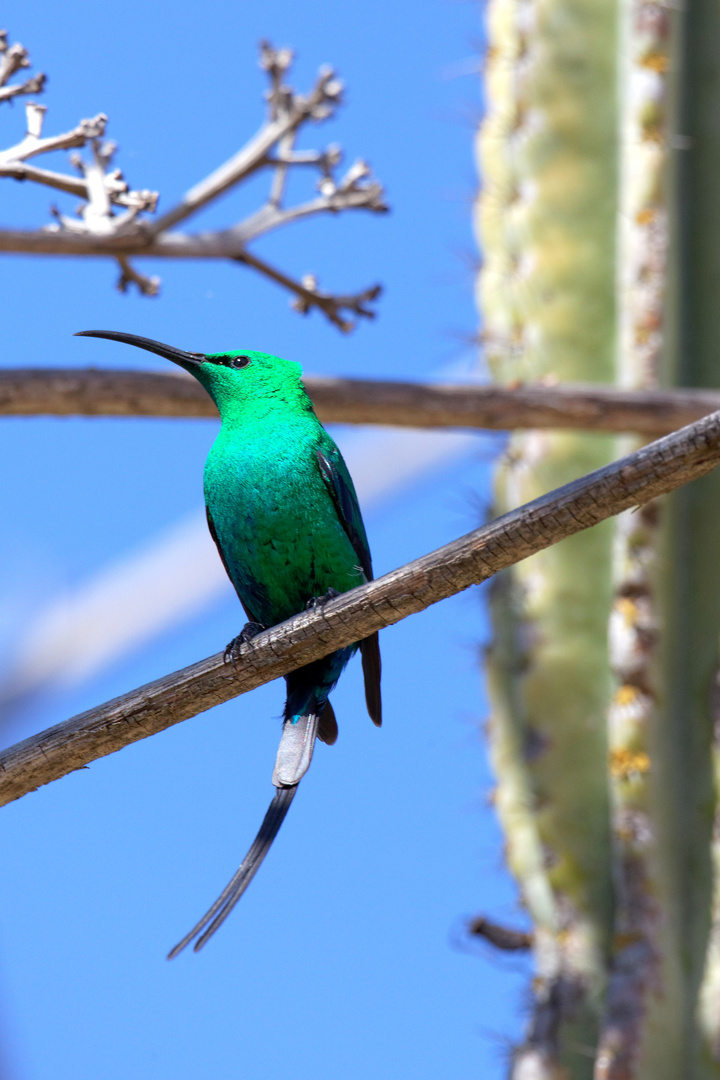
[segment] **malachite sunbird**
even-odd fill
[[[78,335],[111,339],[142,348],[177,363],[200,382],[218,407],[222,425],[204,467],[204,493],[208,524],[224,566],[250,621],[226,649],[226,660],[233,660],[240,644],[309,607],[372,579],[372,564],[367,537],[352,480],[338,448],[318,420],[302,383],[300,364],[257,351],[234,351],[207,354],[188,352],[139,336],[113,331],[85,331]],[[328,696],[357,647],[361,651],[367,709],[375,725],[381,725],[381,665],[378,639],[377,634],[286,675],[287,693],[281,738],[273,776],[276,792],[250,851],[225,889],[199,922],[168,955],[173,958],[194,939],[196,952],[215,933],[247,888],[268,851],[286,815],[300,780],[310,765],[316,737],[331,745],[337,738],[337,724]]]

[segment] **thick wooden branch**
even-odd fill
[[[489,577],[555,543],[635,505],[644,503],[712,470],[720,460],[720,413],[716,413],[508,514],[387,575],[330,601],[322,609],[303,613],[263,633],[244,646],[236,668],[217,655],[133,691],[19,743],[0,754],[0,806],[95,760],[173,725],[373,633]]]
[[[309,376],[303,380],[323,422],[362,423],[417,427],[458,427],[504,430],[524,428],[572,428],[616,433],[631,432],[651,436],[673,431],[720,408],[720,391],[696,390],[622,391],[610,387],[566,384],[556,387],[525,385],[514,387],[415,383]],[[0,369],[0,415],[85,415],[216,418],[215,406],[193,378],[172,373],[85,369]]]

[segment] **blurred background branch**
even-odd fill
[[[295,142],[303,126],[331,118],[342,100],[343,84],[331,67],[322,67],[310,92],[302,96],[284,81],[293,61],[293,51],[261,43],[260,66],[268,75],[267,115],[257,134],[226,162],[195,185],[168,211],[155,219],[149,217],[157,208],[159,192],[131,189],[121,170],[112,166],[117,146],[104,138],[108,117],[102,113],[57,136],[42,137],[46,107],[30,101],[26,107],[26,133],[19,142],[0,153],[0,176],[36,183],[82,199],[74,218],[52,208],[55,223],[36,230],[0,229],[0,252],[111,257],[120,265],[119,290],[134,286],[144,295],[157,296],[160,279],[142,274],[130,263],[130,257],[215,258],[244,263],[295,295],[293,307],[304,314],[317,307],[340,331],[351,331],[357,318],[374,318],[372,303],[381,293],[378,284],[353,294],[335,295],[321,290],[314,275],[306,274],[299,281],[247,250],[249,242],[279,227],[310,216],[362,209],[381,214],[387,210],[382,185],[374,179],[366,162],[358,158],[343,174],[337,175],[343,154],[337,143],[321,151],[296,150]],[[226,229],[188,235],[174,228],[262,169],[271,175],[267,200],[254,212]],[[9,47],[5,30],[0,36],[0,101],[44,90],[45,75],[20,83],[5,85],[18,71],[30,65],[27,49],[18,44]],[[290,171],[308,169],[319,174],[314,199],[287,207],[284,201]],[[29,163],[31,159],[51,151],[87,148],[87,157],[74,152],[69,160],[76,174],[51,171]]]
[[[668,433],[720,408],[720,390],[631,389],[566,383],[561,385],[523,384],[509,387],[471,384],[430,384],[306,375],[303,380],[322,422],[389,425],[408,427],[457,427],[505,430],[525,428],[574,429],[653,435]],[[217,409],[196,381],[182,374],[118,370],[39,368],[7,368],[0,370],[0,416],[55,415],[179,417],[217,418]]]

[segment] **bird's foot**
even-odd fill
[[[224,663],[231,661],[234,666],[240,654],[241,646],[251,640],[267,628],[261,624],[253,622],[247,622],[241,631],[227,646],[224,652]]]
[[[306,604],[306,610],[315,611],[324,606],[324,604],[342,595],[339,591],[331,587],[327,591],[323,596],[311,598]]]

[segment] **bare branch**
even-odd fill
[[[343,190],[334,186],[326,186],[323,194],[316,198],[289,208],[281,208],[273,199],[232,229],[228,230],[226,235],[236,238],[244,244],[274,229],[306,217],[328,212],[335,213],[350,209],[368,209],[374,212],[387,212],[387,207],[383,199],[383,189],[379,183],[373,182],[366,185],[357,185],[351,189]],[[280,175],[279,169],[276,175]]]
[[[19,43],[9,47],[7,39],[7,31],[0,29],[0,102],[8,100],[16,96],[42,92],[47,77],[41,73],[19,84],[6,85],[16,72],[30,66],[28,51]]]
[[[326,67],[320,70],[315,86],[306,99],[287,87],[273,85],[269,97],[271,105],[270,119],[252,140],[235,155],[206,178],[189,190],[180,202],[148,228],[148,235],[154,236],[192,215],[216,197],[270,162],[268,155],[272,147],[295,131],[308,119],[322,120],[330,117],[341,100],[342,84],[336,77],[332,68]],[[266,67],[265,56],[292,55],[286,50],[274,51],[264,42],[261,47],[261,66]],[[291,162],[284,162],[283,169]]]
[[[3,29],[0,33],[0,54],[2,58],[0,62],[0,86],[5,86],[9,79],[21,68],[30,66],[27,50],[18,43],[10,47],[7,42],[7,31]]]
[[[121,271],[117,284],[118,291],[125,293],[133,283],[142,295],[155,296],[159,294],[161,282],[158,276],[149,277],[138,272],[133,268],[125,256],[119,256],[118,261]]]
[[[0,162],[0,176],[6,176],[20,181],[29,180],[83,198],[87,198],[87,189],[84,181],[67,174],[57,173],[29,165],[21,161],[12,160],[4,163]]]
[[[641,504],[711,471],[720,460],[720,413],[716,413],[520,508],[387,575],[328,602],[319,610],[304,612],[244,644],[236,667],[224,662],[222,653],[133,691],[19,743],[0,754],[0,806],[95,760],[365,637],[489,577],[531,555],[635,505]]]
[[[566,384],[561,386],[523,385],[508,388],[491,385],[428,384],[315,376],[309,375],[303,381],[322,421],[424,428],[452,427],[506,430],[523,428],[578,429],[655,436],[669,432],[720,409],[720,391],[684,390],[624,391],[605,386]],[[205,418],[218,416],[214,404],[195,380],[184,374],[94,369],[0,369],[0,415],[84,415],[190,417]]]
[[[246,252],[242,255],[235,256],[235,260],[246,264],[259,270],[266,276],[296,294],[297,299],[290,305],[302,314],[307,314],[314,306],[324,312],[328,320],[344,332],[352,331],[355,324],[352,320],[343,318],[342,313],[346,311],[368,318],[375,318],[375,312],[366,305],[378,298],[382,290],[380,285],[373,286],[357,294],[336,296],[322,292],[318,289],[316,278],[312,275],[306,275],[298,282],[251,253]]]
[[[4,151],[0,151],[0,164],[7,164],[25,161],[29,158],[44,153],[81,147],[91,139],[100,138],[104,133],[108,118],[102,112],[93,118],[83,120],[71,131],[55,136],[42,138],[42,130],[47,107],[36,103],[27,103],[26,108],[27,131],[24,138],[17,144]]]
[[[62,232],[77,237],[91,235],[107,238],[111,234],[119,237],[140,212],[154,210],[157,202],[157,193],[146,191],[130,191],[119,169],[109,170],[115,147],[112,143],[101,141],[108,120],[104,113],[83,121],[71,131],[50,137],[41,137],[47,107],[31,102],[26,105],[27,133],[21,142],[0,153],[0,175],[20,180],[30,180],[82,198],[85,202],[80,211],[80,220],[70,219],[54,211],[60,225],[42,230],[40,235],[53,235]],[[92,149],[89,163],[74,154],[70,160],[80,177],[49,171],[27,164],[28,158],[58,150],[76,149],[87,145]],[[125,208],[124,213],[114,216],[111,205],[119,205]]]
[[[20,84],[13,84],[9,86],[0,86],[0,102],[9,100],[17,96],[41,93],[44,89],[46,78],[45,74],[38,74]]]
[[[260,63],[270,79],[267,119],[253,138],[229,160],[189,190],[175,206],[153,222],[142,215],[155,212],[158,194],[147,190],[130,191],[119,170],[110,168],[115,145],[102,141],[108,119],[103,113],[66,133],[43,139],[41,135],[45,107],[33,103],[27,106],[28,133],[18,144],[0,153],[0,176],[39,183],[85,200],[74,218],[53,209],[56,223],[39,230],[0,230],[0,251],[60,255],[109,256],[120,261],[123,271],[119,285],[124,292],[131,281],[146,295],[157,295],[158,282],[129,268],[128,257],[225,258],[243,262],[290,290],[297,299],[293,306],[303,313],[317,307],[338,328],[349,331],[355,323],[345,315],[374,316],[367,304],[379,296],[379,287],[340,297],[319,291],[311,274],[298,283],[248,251],[246,244],[271,230],[313,215],[359,209],[386,212],[382,186],[371,177],[368,165],[360,159],[339,180],[334,176],[343,156],[336,144],[320,150],[297,150],[294,143],[301,127],[309,121],[322,121],[333,114],[341,100],[343,87],[331,68],[322,68],[309,95],[300,95],[283,81],[293,60],[290,49],[275,49],[263,42]],[[271,170],[270,190],[265,205],[229,229],[193,235],[182,234],[172,228],[259,170]],[[298,167],[318,170],[317,197],[288,208],[283,203],[289,169]],[[75,155],[72,160],[80,178],[28,165],[26,160],[40,153],[89,146],[89,160]],[[0,52],[5,41],[3,62],[8,72],[29,63],[22,47],[7,48],[6,39],[0,37]],[[9,88],[8,93],[30,92],[22,88]]]
[[[471,920],[467,924],[467,933],[473,936],[480,937],[499,950],[513,952],[530,950],[533,943],[533,935],[529,932],[516,930],[494,922],[482,915]]]
[[[85,178],[50,171],[33,166],[21,161],[13,160],[3,163],[0,159],[0,177],[5,176],[18,180],[30,180],[88,200],[90,196]],[[129,208],[150,209],[157,199],[157,193],[143,191],[131,192],[118,169],[105,175],[105,186],[113,204]],[[40,235],[48,235],[44,231]]]
[[[236,259],[250,253],[245,249],[245,238],[240,226],[225,230],[192,234],[186,234],[176,231],[161,234],[151,244],[145,241],[140,227],[121,236],[66,232],[54,226],[48,226],[41,230],[0,230],[0,252],[70,256],[84,255],[117,257],[118,253],[136,257],[171,258],[211,258]]]

